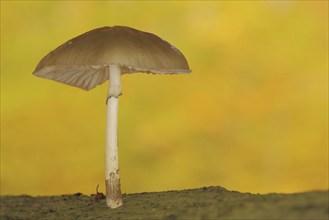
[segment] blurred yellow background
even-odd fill
[[[107,91],[107,83],[88,92],[52,81],[34,77],[32,73],[40,59],[50,51],[66,41],[89,30],[103,26],[124,25],[156,34],[179,48],[186,57],[193,72],[189,75],[155,75],[141,74],[123,75],[123,95],[120,99],[119,116],[119,157],[122,191],[126,193],[192,188],[213,185],[220,185],[232,190],[257,193],[278,192],[293,192],[328,188],[328,1],[322,1],[161,1],[108,1],[1,1],[1,194],[20,194],[43,195],[82,192],[87,194],[94,193],[96,185],[100,183],[100,191],[104,192],[105,124],[105,103]]]

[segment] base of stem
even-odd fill
[[[108,178],[105,182],[106,186],[106,200],[107,206],[113,209],[120,207],[123,203],[122,198],[120,186],[120,179],[119,174],[112,172],[109,175],[109,180]]]

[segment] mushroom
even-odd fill
[[[107,26],[89,31],[70,40],[61,45],[44,57],[39,63],[33,73],[36,76],[53,80],[89,91],[109,79],[108,93],[106,102],[107,106],[106,115],[106,166],[105,173],[106,195],[107,206],[111,208],[117,208],[123,204],[120,186],[118,159],[117,130],[118,124],[118,99],[121,94],[121,74],[141,72],[159,74],[191,73],[184,55],[177,48],[153,34],[122,26]]]

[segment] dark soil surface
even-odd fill
[[[44,196],[34,197],[26,195],[18,196],[1,196],[1,211],[0,220],[23,219],[54,219],[58,220],[75,219],[108,219],[135,220],[139,219],[144,220],[154,220],[161,219],[165,220],[204,219],[264,219],[268,220],[289,219],[293,220],[300,219],[314,220],[327,219],[329,214],[328,199],[329,191],[319,191],[291,194],[270,194],[262,195],[229,191],[221,187],[203,187],[205,188],[177,191],[130,194],[123,195],[124,205],[116,209],[110,209],[106,207],[105,199],[95,199],[95,195],[88,196],[78,193],[70,195],[52,196]]]

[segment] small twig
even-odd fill
[[[98,191],[99,183],[96,188],[95,202],[98,202],[100,200],[105,199],[105,195],[103,193],[99,192]]]

